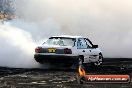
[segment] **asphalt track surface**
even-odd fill
[[[131,80],[130,83],[114,83],[116,84],[111,83],[93,84],[92,83],[86,84],[79,84],[77,81],[77,77],[78,73],[77,70],[71,69],[70,68],[66,68],[60,69],[56,66],[56,68],[52,69],[53,68],[47,69],[32,69],[16,68],[0,67],[0,88],[132,88],[132,84]],[[98,67],[93,68],[95,67],[86,66],[85,71],[86,69],[87,74],[128,74],[132,79],[132,59],[122,58],[110,58],[105,60],[102,66],[97,68]]]

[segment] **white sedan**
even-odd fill
[[[102,52],[98,47],[98,45],[93,45],[91,41],[87,38],[80,36],[72,36],[64,35],[62,36],[53,36],[51,37],[45,42],[40,46],[36,47],[34,57],[36,61],[42,64],[46,62],[59,63],[70,63],[68,64],[77,63],[81,64],[86,63],[92,63],[97,66],[101,65],[102,63],[103,57]]]

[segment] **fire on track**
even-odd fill
[[[106,87],[113,88],[132,88],[132,82],[128,83],[124,83],[120,84],[116,83],[108,83],[110,84],[105,83],[101,84],[101,83],[92,84],[94,83],[83,84],[79,84],[78,81],[78,72],[79,71],[68,68],[70,69],[58,69],[56,65],[56,69],[39,69],[31,68],[33,69],[16,68],[0,67],[0,87],[3,88],[12,88],[10,87],[17,88],[34,88],[54,88],[75,88],[108,88]],[[95,68],[87,66],[85,67],[86,73],[87,74],[104,74],[102,75],[109,74],[122,74],[122,75],[126,74],[130,75],[131,78],[132,76],[132,61],[124,60],[126,61],[120,60],[108,60],[104,62],[103,66],[99,67],[95,67]]]

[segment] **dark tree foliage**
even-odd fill
[[[7,20],[11,20],[11,19],[15,18],[15,0],[0,0],[0,16],[1,14],[0,19],[2,19],[6,18]]]

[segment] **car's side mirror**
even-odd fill
[[[43,42],[44,45],[46,42]]]
[[[98,45],[94,45],[91,47],[95,48],[98,48]]]

